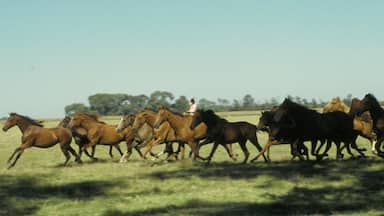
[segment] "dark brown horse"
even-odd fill
[[[116,126],[110,125],[107,124],[98,120],[97,116],[87,114],[83,113],[76,113],[72,118],[69,124],[69,128],[75,128],[79,127],[84,128],[87,132],[87,138],[90,142],[86,144],[80,149],[80,155],[83,150],[85,150],[89,147],[93,147],[97,144],[113,146],[118,150],[122,157],[123,154],[120,148],[119,143],[123,141],[130,142],[133,135],[130,131],[126,132],[116,133]],[[98,159],[89,155],[94,161]]]
[[[154,123],[154,128],[159,128],[164,122],[168,122],[171,127],[175,133],[175,139],[174,141],[183,143],[187,143],[191,149],[193,153],[193,161],[197,158],[203,159],[205,158],[200,157],[198,153],[198,142],[206,137],[207,126],[204,124],[199,124],[194,130],[190,129],[190,125],[192,121],[192,116],[185,116],[179,113],[174,112],[169,109],[165,107],[161,107],[156,115],[156,119]],[[144,155],[149,151],[150,151],[153,145],[148,146]]]
[[[258,128],[254,125],[248,122],[230,122],[218,116],[211,110],[203,111],[205,110],[198,110],[194,115],[191,123],[189,128],[194,129],[198,125],[202,123],[207,124],[207,139],[211,140],[215,143],[208,158],[208,164],[219,144],[223,145],[230,144],[238,142],[244,154],[244,158],[243,163],[246,163],[249,157],[249,152],[246,146],[247,139],[261,152],[262,148],[258,142],[256,133]],[[268,161],[264,155],[263,153],[264,160]],[[234,154],[229,152],[230,156]]]
[[[279,108],[275,107],[268,111],[263,111],[259,119],[258,128],[260,130],[268,132],[268,141],[266,145],[264,146],[262,150],[252,161],[257,160],[262,154],[263,153],[267,151],[267,158],[270,162],[270,150],[271,146],[275,145],[284,144],[290,144],[291,146],[291,150],[292,160],[296,157],[300,157],[301,159],[301,155],[306,155],[308,160],[309,159],[308,148],[304,145],[298,147],[301,147],[298,152],[300,155],[295,155],[293,151],[292,150],[292,146],[290,142],[283,139],[277,140],[276,139],[276,138],[272,136],[270,132],[271,128],[273,128],[274,120],[273,122],[274,115],[278,109]],[[316,155],[314,142],[312,142],[312,155]]]
[[[377,141],[375,145],[375,148],[379,156],[384,158],[384,152],[382,149],[382,145],[384,138],[384,110],[380,105],[380,104],[376,98],[371,94],[366,94],[364,98],[361,101],[360,107],[356,110],[357,114],[360,115],[365,111],[369,111],[372,117],[373,123],[373,129],[377,136]]]
[[[361,102],[358,98],[353,98],[351,102],[351,107],[349,107],[342,101],[341,101],[339,97],[334,97],[336,98],[332,98],[330,102],[323,108],[323,113],[338,111],[340,111],[344,112],[348,114],[352,117],[354,118],[353,125],[354,123],[354,129],[359,132],[359,135],[369,140],[371,144],[372,149],[373,153],[375,151],[374,146],[375,141],[376,143],[376,135],[373,131],[373,124],[372,119],[369,112],[367,111],[361,114],[361,116],[357,116],[356,114],[357,110],[361,106]],[[362,150],[357,148],[356,150],[360,152]],[[354,147],[357,144],[353,144]]]
[[[64,165],[66,165],[70,158],[70,153],[76,158],[75,161],[81,163],[80,157],[70,145],[72,140],[71,131],[67,129],[62,127],[52,128],[44,128],[42,124],[37,121],[25,116],[20,115],[16,113],[11,113],[9,117],[6,121],[4,125],[3,130],[5,132],[9,129],[17,125],[22,133],[22,144],[16,149],[8,160],[9,165],[8,168],[13,167],[24,151],[26,149],[30,147],[48,148],[53,146],[59,142],[62,151],[66,158]],[[16,158],[11,162],[15,154]]]

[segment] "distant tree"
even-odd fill
[[[147,107],[152,109],[157,111],[160,106],[165,106],[170,107],[171,104],[174,97],[172,93],[165,91],[154,91],[150,96],[147,105]]]
[[[250,110],[248,109],[253,109],[255,104],[254,98],[249,94],[245,95],[243,99],[243,103],[242,105],[243,109]]]
[[[229,100],[221,98],[218,98],[217,100],[217,104],[215,110],[218,111],[229,111],[232,107]]]
[[[88,98],[91,110],[96,110],[99,114],[104,115],[115,115],[119,114],[121,108],[120,107],[123,103],[125,101],[129,98],[127,94],[97,94],[93,95],[88,97],[90,98]]]
[[[313,108],[317,108],[318,107],[318,103],[317,103],[316,99],[313,98],[310,103],[310,107]]]
[[[348,93],[350,94],[347,94],[346,98],[343,99],[343,101],[346,105],[351,106],[352,100],[352,94]]]
[[[119,110],[119,114],[132,114],[136,113],[141,110],[145,108],[148,102],[148,96],[141,94],[143,95],[131,96],[133,95],[128,95],[127,99],[121,102]]]
[[[175,100],[175,101],[171,106],[172,108],[178,112],[182,113],[183,112],[187,111],[189,107],[189,103],[188,99],[184,96],[180,96],[180,97]]]
[[[82,103],[75,103],[65,106],[65,115],[69,115],[70,116],[78,112],[89,113],[90,113],[90,108]]]
[[[203,109],[208,110],[206,109],[211,109],[215,110],[216,106],[216,103],[213,101],[208,100],[208,99],[203,98],[201,99],[200,99],[197,105],[199,109]]]
[[[242,107],[240,101],[236,99],[234,99],[233,102],[232,106],[232,110],[235,111],[241,110]]]

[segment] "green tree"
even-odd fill
[[[253,97],[249,94],[248,94],[244,96],[243,101],[242,107],[247,110],[252,109],[254,108],[255,102]]]
[[[65,109],[65,115],[69,115],[70,116],[78,112],[89,113],[90,113],[90,108],[85,105],[82,103],[75,103],[65,106],[64,111]]]
[[[119,112],[121,108],[120,107],[123,103],[125,101],[129,98],[127,94],[96,94],[94,95],[88,97],[90,98],[88,98],[91,109],[97,111],[99,114],[104,115],[115,115],[120,114]]]
[[[172,93],[165,91],[154,91],[150,96],[147,105],[147,107],[153,110],[159,110],[157,109],[161,106],[165,106],[170,107],[171,104],[174,97]]]
[[[132,114],[136,113],[141,110],[144,109],[148,102],[148,96],[142,94],[136,96],[128,95],[127,99],[121,102],[119,110],[119,114]]]
[[[185,96],[181,96],[175,100],[174,104],[171,105],[172,108],[176,110],[176,111],[181,113],[187,111],[189,106],[189,102],[187,98]]]
[[[343,99],[343,101],[346,105],[351,106],[352,100],[352,94],[348,93],[350,94],[347,94],[346,98]]]
[[[207,110],[208,109],[212,109],[214,110],[216,106],[216,103],[213,101],[208,100],[208,99],[203,98],[201,99],[200,99],[197,105],[199,109],[203,109]]]

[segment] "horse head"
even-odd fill
[[[191,124],[190,125],[190,129],[192,130],[196,128],[196,126],[203,122],[202,115],[205,111],[203,110],[198,109],[194,114],[192,118]]]
[[[130,125],[132,125],[132,121],[134,121],[131,119],[135,118],[131,115],[123,115],[121,118],[121,119],[117,127],[116,128],[116,132],[120,133],[121,132]]]
[[[10,113],[8,118],[5,123],[2,129],[3,129],[4,132],[8,131],[8,130],[16,125],[17,125],[18,121],[18,114],[14,113]]]
[[[160,107],[160,108],[156,116],[155,121],[153,127],[157,129],[163,122],[167,121],[169,114],[169,113],[168,109],[164,107]]]
[[[366,94],[364,98],[360,101],[359,105],[357,105],[356,112],[357,115],[361,115],[362,113],[366,111],[370,111],[372,113],[373,110],[379,109],[381,108],[379,103],[375,97],[372,94],[368,93],[370,94]]]

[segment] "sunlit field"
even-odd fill
[[[344,152],[345,158],[341,161],[335,161],[335,152],[333,146],[329,158],[317,163],[314,158],[310,161],[290,161],[291,156],[287,145],[272,146],[271,151],[272,163],[265,163],[261,157],[257,162],[242,165],[243,154],[238,145],[234,144],[235,153],[239,155],[237,163],[231,160],[223,148],[219,147],[209,166],[200,161],[193,162],[189,159],[176,162],[166,162],[162,160],[140,160],[136,152],[133,153],[130,161],[126,163],[118,163],[119,155],[114,149],[114,157],[110,159],[107,146],[97,146],[96,155],[100,160],[93,163],[86,155],[82,156],[83,164],[76,164],[72,156],[69,166],[63,167],[64,158],[58,145],[49,149],[41,149],[35,148],[27,149],[13,168],[8,171],[6,161],[13,151],[20,143],[21,133],[16,126],[5,133],[0,131],[0,215],[99,215],[108,216],[131,215],[306,215],[384,215],[384,161],[367,151],[367,158],[357,159],[350,159],[348,154]],[[259,112],[232,112],[220,114],[231,121],[247,121],[257,124]],[[263,146],[266,142],[267,136],[264,132],[258,132],[258,139]],[[104,117],[103,120],[111,124],[117,124],[119,117]],[[358,138],[358,145],[370,149],[367,139]],[[45,120],[45,127],[56,126],[59,120]],[[201,156],[207,156],[212,146],[208,145],[201,149]],[[248,143],[252,158],[257,152],[254,146]],[[155,148],[154,152],[160,152],[164,145]],[[77,150],[77,145],[73,141],[72,146]],[[126,149],[125,144],[121,143],[122,149]],[[2,128],[4,122],[0,122]]]

